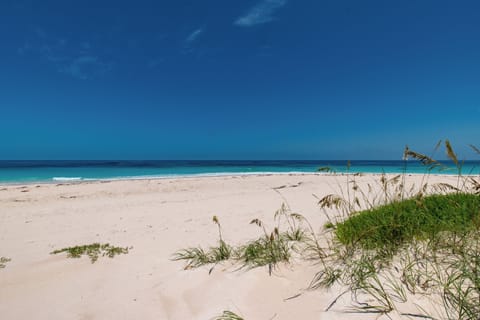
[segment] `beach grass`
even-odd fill
[[[187,269],[196,268],[204,265],[213,264],[228,260],[232,255],[233,248],[222,240],[220,240],[218,246],[212,247],[206,250],[201,247],[194,247],[180,250],[175,253],[172,260],[176,261],[181,260],[186,260],[187,263],[184,269],[187,270]]]
[[[5,268],[7,263],[11,261],[11,259],[6,257],[2,257],[4,256],[0,257],[0,269],[1,269]]]
[[[303,228],[301,222],[304,218],[300,215],[295,213],[291,213],[287,205],[282,205],[280,209],[274,214],[274,220],[277,224],[270,233],[264,223],[259,219],[254,219],[249,223],[258,227],[262,230],[262,235],[256,239],[241,245],[235,246],[226,243],[222,237],[222,231],[220,223],[216,216],[213,217],[213,221],[218,227],[218,233],[219,237],[217,246],[213,246],[206,250],[201,247],[194,247],[180,250],[173,254],[172,261],[185,260],[186,264],[185,269],[189,269],[211,264],[216,264],[220,262],[229,260],[240,265],[240,268],[252,268],[268,266],[270,275],[279,263],[289,263],[293,251],[297,250],[295,244],[305,241],[308,237],[306,229]],[[288,226],[285,230],[280,230],[281,221],[285,221]]]
[[[55,250],[50,254],[54,254],[67,253],[67,258],[79,258],[84,255],[89,256],[91,263],[95,263],[99,257],[104,256],[111,258],[117,255],[123,254],[127,254],[130,248],[126,247],[118,247],[107,244],[93,243],[88,245],[82,245],[70,247]]]
[[[262,221],[255,219],[250,222],[263,229],[263,236],[232,249],[230,258],[248,267],[269,266],[270,275],[273,267],[280,263],[289,263],[293,253],[306,260],[313,261],[319,266],[319,270],[309,285],[309,289],[329,288],[338,284],[342,290],[324,310],[328,311],[337,304],[341,296],[350,295],[351,304],[346,311],[364,313],[389,314],[394,312],[403,317],[429,319],[480,319],[480,177],[462,175],[462,166],[450,142],[438,143],[431,156],[416,152],[406,147],[404,151],[405,169],[402,175],[390,175],[382,174],[374,184],[361,185],[357,183],[358,174],[349,174],[347,165],[346,185],[339,188],[340,192],[317,197],[319,207],[326,215],[328,221],[322,228],[320,236],[303,216],[292,212],[286,203],[273,216],[278,225],[269,233]],[[443,145],[457,172],[455,183],[429,184],[430,172],[435,169],[448,169],[443,163],[434,159],[433,154]],[[425,166],[426,172],[419,185],[406,185],[408,159],[418,160]],[[419,312],[403,311],[401,306],[413,297],[422,297],[434,307],[425,309],[417,305]],[[196,248],[195,255],[182,257],[191,265],[198,266],[212,262],[208,259],[199,260],[206,252]],[[476,153],[480,154],[480,149],[471,146]],[[329,168],[320,168],[324,172],[330,172]],[[224,313],[226,319],[235,319]]]
[[[231,311],[225,310],[221,315],[214,318],[214,320],[243,320],[245,319]]]
[[[427,173],[422,179],[422,183],[414,188],[406,188],[405,175],[388,178],[384,175],[379,178],[380,196],[370,190],[364,194],[351,179],[347,184],[352,185],[352,189],[338,195],[332,194],[320,199],[319,204],[323,209],[332,207],[343,210],[341,216],[329,220],[327,229],[332,239],[326,257],[322,259],[322,267],[310,284],[310,289],[329,288],[336,284],[345,288],[325,310],[332,308],[344,294],[350,294],[352,301],[350,309],[356,312],[388,314],[395,311],[402,316],[433,319],[479,319],[480,309],[480,213],[479,179],[474,176],[462,176],[462,166],[448,139],[445,143],[446,154],[454,163],[457,175],[455,184],[429,184],[429,171],[444,165],[430,157],[413,151],[406,147],[404,154],[405,158],[411,157],[418,160],[427,167]],[[418,313],[402,312],[400,306],[410,298],[422,296],[432,304],[429,312],[418,306]],[[358,193],[380,201],[362,202],[366,208],[362,208],[357,199]]]
[[[432,195],[421,198],[408,199],[357,213],[346,220],[336,225],[335,230],[336,237],[342,244],[351,246],[360,245],[365,249],[396,248],[414,239],[431,240],[442,232],[463,233],[467,231],[477,229],[480,225],[480,196],[466,193],[454,193],[445,195]]]
[[[291,250],[289,242],[276,230],[269,236],[264,236],[248,243],[240,248],[240,259],[244,266],[251,268],[259,267],[268,265],[270,274],[274,266],[281,262],[289,262],[291,255]]]
[[[210,264],[216,264],[220,262],[228,260],[236,254],[235,249],[224,241],[222,235],[222,228],[219,220],[217,216],[213,216],[212,219],[213,223],[217,225],[218,229],[218,245],[210,248],[206,250],[201,247],[194,247],[183,249],[178,251],[173,255],[172,260],[176,261],[183,260],[188,261],[184,269],[198,268],[198,267]],[[214,269],[212,268],[210,272]]]
[[[407,302],[407,294],[420,295],[432,299],[434,305],[441,306],[442,310],[436,310],[438,319],[477,319],[480,312],[480,227],[479,223],[480,209],[480,196],[466,193],[453,193],[444,195],[433,195],[420,199],[409,199],[387,205],[371,210],[362,211],[335,225],[333,231],[333,239],[326,258],[322,260],[322,267],[309,286],[313,289],[331,288],[335,283],[347,288],[342,294],[351,293],[353,308],[356,312],[368,312],[389,313],[398,309],[397,305]],[[415,316],[434,318],[432,314],[420,313]]]

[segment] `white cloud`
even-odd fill
[[[88,77],[84,70],[84,68],[89,66],[90,65],[94,65],[98,63],[98,58],[93,56],[83,56],[75,59],[71,61],[71,63],[62,69],[60,70],[63,72],[71,75],[74,77],[81,79],[87,79]]]
[[[195,30],[185,39],[185,43],[187,44],[190,44],[197,40],[200,35],[204,32],[203,28],[200,28]]]
[[[34,37],[25,42],[23,46],[17,49],[18,54],[23,56],[28,55],[37,55],[55,67],[58,72],[71,76],[75,78],[84,80],[94,78],[103,75],[112,69],[113,63],[104,60],[96,55],[90,42],[86,41],[82,42],[76,42],[68,41],[68,39],[51,36],[43,28],[37,27],[33,29]]]
[[[273,15],[276,10],[284,6],[287,2],[287,0],[263,0],[249,10],[245,15],[238,18],[234,23],[235,25],[245,27],[249,27],[273,21],[274,19]]]
[[[183,46],[181,49],[181,53],[184,54],[190,54],[196,52],[194,45],[195,43],[201,35],[205,32],[203,28],[198,28],[192,32],[186,37],[184,41]]]
[[[73,77],[84,80],[103,74],[111,68],[111,65],[103,62],[96,56],[90,56],[80,56],[70,61],[70,63],[64,67],[59,69],[59,71],[70,75]]]

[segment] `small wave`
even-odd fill
[[[233,172],[193,173],[169,174],[151,175],[129,176],[123,176],[104,178],[85,178],[81,181],[106,181],[129,180],[143,180],[166,179],[186,178],[211,177],[238,176],[250,176],[281,175],[310,175],[312,174],[317,175],[324,174],[319,172],[311,171],[287,171],[283,172],[269,171],[260,171],[256,172]]]
[[[80,177],[53,177],[52,180],[55,181],[80,181],[83,179]]]

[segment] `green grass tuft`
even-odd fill
[[[215,247],[212,247],[207,251],[200,247],[195,247],[184,249],[178,251],[174,254],[172,259],[173,261],[186,260],[187,264],[184,269],[185,270],[198,267],[209,264],[218,263],[230,259],[235,253],[234,248],[228,244],[223,240],[222,233],[221,225],[217,216],[213,216],[212,220],[214,224],[216,224],[218,228],[219,241],[219,245]],[[214,269],[212,268],[210,272]]]
[[[335,232],[338,240],[344,245],[359,245],[365,249],[395,248],[413,239],[433,239],[442,232],[462,233],[480,226],[480,196],[462,193],[455,193],[446,195],[433,195],[418,199],[411,199],[393,203],[376,208],[360,212],[352,216],[343,222],[337,224]]]
[[[272,233],[270,237],[261,237],[240,248],[240,258],[246,267],[259,267],[268,265],[271,271],[275,265],[281,262],[289,262],[290,257],[291,257],[289,241],[282,236],[281,235]]]
[[[207,251],[200,247],[196,247],[185,249],[180,250],[175,253],[172,260],[177,261],[182,260],[186,260],[187,264],[184,269],[196,268],[204,265],[216,263],[230,259],[234,253],[234,249],[223,240],[219,240],[219,245],[216,247],[212,247]]]
[[[340,194],[330,194],[317,198],[318,204],[328,219],[321,234],[300,214],[292,213],[288,204],[284,204],[274,215],[276,225],[270,233],[260,219],[254,219],[250,222],[262,230],[263,234],[257,239],[235,248],[229,246],[223,241],[218,217],[212,220],[218,225],[220,242],[219,246],[206,251],[200,248],[185,249],[177,253],[177,260],[184,259],[188,261],[187,267],[195,267],[210,263],[231,259],[248,268],[268,266],[270,274],[277,263],[288,263],[294,254],[299,254],[300,258],[317,262],[320,268],[310,284],[309,289],[326,288],[338,285],[343,289],[324,310],[329,311],[343,295],[349,294],[351,298],[351,311],[389,316],[392,312],[408,318],[441,319],[479,319],[480,307],[480,177],[462,175],[463,162],[459,161],[448,139],[445,144],[447,157],[454,162],[457,173],[457,185],[446,183],[429,184],[429,174],[434,169],[446,170],[446,166],[429,156],[404,148],[404,174],[391,176],[384,173],[373,184],[356,180],[357,174],[347,174],[351,164],[347,162],[346,186],[340,186]],[[408,158],[419,160],[427,169],[419,185],[406,183]],[[402,305],[412,298],[422,298],[433,303],[435,316],[418,304],[419,312],[402,312]],[[243,318],[229,311],[224,311],[218,320],[238,320]],[[279,191],[282,187],[272,189],[285,199]],[[331,172],[326,166],[318,171]],[[480,149],[471,146],[474,151],[480,154]],[[442,144],[441,140],[435,148],[434,153]]]
[[[87,255],[90,259],[92,263],[96,262],[100,256],[106,256],[112,258],[116,255],[123,254],[127,254],[130,248],[126,247],[125,248],[112,246],[109,244],[92,243],[94,244],[70,247],[56,250],[50,253],[53,254],[57,254],[66,252],[68,258],[79,258],[83,255]]]
[[[215,264],[223,261],[230,260],[240,263],[242,267],[251,268],[268,266],[270,275],[279,262],[289,263],[293,251],[297,250],[295,244],[300,244],[305,242],[309,242],[318,254],[318,245],[312,232],[305,229],[301,223],[308,223],[303,216],[296,213],[292,213],[287,205],[283,204],[281,208],[277,210],[274,216],[277,225],[271,233],[267,232],[264,223],[258,219],[254,219],[249,223],[262,229],[263,235],[256,239],[238,247],[232,247],[225,242],[222,237],[221,226],[217,217],[214,215],[213,222],[218,225],[219,245],[206,250],[200,247],[189,248],[180,250],[175,253],[172,260],[186,260],[187,264],[184,269],[196,268],[208,264]],[[280,231],[281,222],[287,226],[285,231]]]
[[[230,311],[226,310],[227,311],[223,311],[222,315],[219,316],[214,319],[216,320],[243,320],[243,318],[234,313]]]

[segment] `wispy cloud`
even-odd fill
[[[246,14],[238,18],[234,23],[235,25],[245,27],[249,27],[261,24],[270,22],[274,20],[274,16],[273,15],[275,11],[284,6],[287,2],[287,0],[263,0],[249,10]]]
[[[28,42],[25,42],[23,46],[17,49],[18,54],[23,55],[36,55],[55,66],[57,72],[63,73],[78,79],[84,80],[96,77],[104,74],[112,68],[113,62],[107,62],[103,60],[95,54],[90,42],[86,41],[78,43],[70,41],[64,38],[59,38],[51,35],[41,28],[37,27],[33,30],[34,37],[31,37]]]
[[[198,28],[190,33],[184,40],[183,42],[183,46],[181,49],[181,53],[184,54],[191,54],[196,52],[195,46],[194,46],[197,41],[198,43],[198,38],[205,32],[205,28]]]
[[[76,78],[84,80],[104,74],[111,69],[112,65],[101,61],[98,57],[94,56],[90,56],[81,56],[77,57],[72,60],[66,65],[58,69],[58,71],[69,75]]]
[[[204,32],[203,28],[200,28],[193,31],[193,32],[189,34],[187,38],[185,40],[185,44],[189,45],[198,39],[199,36]]]

